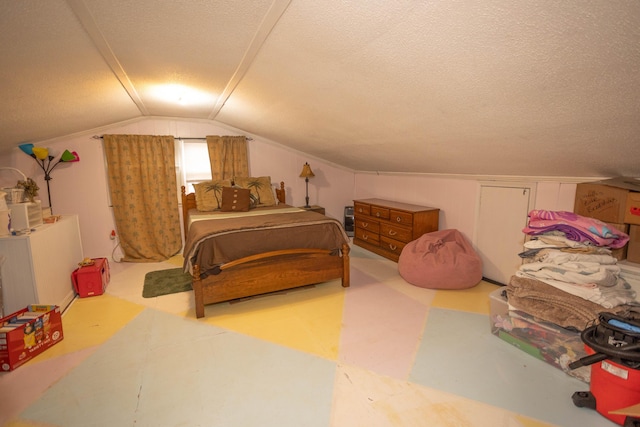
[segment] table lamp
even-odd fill
[[[306,188],[306,195],[305,199],[306,203],[304,207],[306,208],[310,208],[309,202],[308,187],[309,178],[315,176],[311,169],[309,164],[306,161],[303,166],[302,173],[301,171],[300,177],[305,178]]]

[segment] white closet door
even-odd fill
[[[521,258],[517,255],[523,251],[525,236],[522,230],[527,224],[528,214],[534,203],[535,193],[535,184],[509,183],[482,183],[480,188],[474,242],[477,250],[483,262],[483,276],[487,279],[505,285],[521,264]]]

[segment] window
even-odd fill
[[[176,161],[176,169],[178,188],[178,194],[180,194],[180,187],[184,185],[188,194],[195,191],[193,185],[203,181],[211,179],[211,171],[208,150],[205,138],[202,139],[190,140],[175,139]]]

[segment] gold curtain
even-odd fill
[[[206,138],[210,160],[212,177],[213,180],[232,179],[235,177],[249,177],[248,166],[247,143],[245,136],[207,136]]]
[[[103,135],[107,161],[109,185],[115,220],[121,246],[124,253],[123,261],[132,262],[156,262],[165,260],[179,252],[182,246],[178,201],[176,196],[177,186],[175,167],[174,136],[124,135]]]

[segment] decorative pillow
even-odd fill
[[[248,189],[237,187],[224,187],[222,190],[222,194],[221,211],[230,212],[245,212],[249,211],[250,205],[250,190]]]
[[[196,205],[197,211],[214,211],[220,209],[222,198],[222,189],[231,185],[230,180],[219,180],[215,181],[205,181],[194,185],[195,191]]]
[[[235,185],[250,190],[252,195],[256,197],[258,202],[257,206],[261,207],[272,206],[276,205],[276,201],[273,188],[272,188],[270,176],[265,176],[261,177],[236,177],[234,180]]]

